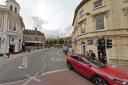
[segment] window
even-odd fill
[[[100,16],[96,17],[96,30],[99,30],[104,29],[104,16]]]
[[[14,9],[12,8],[14,7],[10,6],[10,10]]]
[[[80,18],[84,16],[84,11],[82,11],[84,10],[80,11]]]
[[[79,59],[79,57],[77,56],[72,56],[72,58],[78,61]]]
[[[87,38],[87,44],[89,45],[93,45],[93,39],[89,38],[88,40]]]
[[[128,3],[128,0],[124,0],[124,3]]]
[[[102,68],[106,67],[103,63],[96,59],[91,59],[90,62],[98,67]]]
[[[85,33],[85,24],[83,22],[80,26],[81,30],[80,28],[81,33]]]
[[[1,36],[0,38],[0,49],[1,47]]]
[[[98,0],[94,2],[94,8],[98,8],[102,6],[102,0]]]
[[[12,31],[13,27],[13,22],[10,18],[9,20],[9,31]]]
[[[16,24],[13,20],[9,19],[9,31],[16,31]]]
[[[11,42],[14,42],[14,38],[11,38]]]
[[[16,31],[16,24],[17,23],[13,22],[14,25],[13,30],[14,31]]]
[[[15,11],[17,14],[17,8],[15,6]]]
[[[2,18],[0,16],[0,29],[2,29]]]
[[[79,58],[79,61],[85,64],[88,64],[86,61],[81,58]]]

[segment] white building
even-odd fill
[[[20,9],[20,7],[18,3],[14,0],[6,0],[6,5],[0,5],[0,54],[2,55],[8,53],[17,53],[21,51],[22,49],[23,35],[23,31],[25,27],[23,22],[22,18],[19,13]]]

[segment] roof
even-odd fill
[[[74,21],[75,23],[76,16],[79,10],[83,5],[89,1],[90,0],[82,0],[81,2],[77,7],[75,11],[73,21],[72,25],[74,26]]]
[[[34,43],[43,44],[43,42],[35,41],[23,41],[26,43]]]
[[[26,29],[23,31],[24,35],[33,35],[44,36],[44,33],[41,32],[36,30],[30,30]]]

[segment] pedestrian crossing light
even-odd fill
[[[107,39],[107,48],[112,48],[112,39]]]

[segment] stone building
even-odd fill
[[[72,46],[72,37],[70,36],[66,37],[63,37],[64,43],[64,45],[71,46]]]
[[[1,55],[9,53],[17,53],[21,51],[22,51],[23,34],[23,30],[25,27],[24,23],[23,22],[22,17],[20,15],[19,10],[20,12],[20,7],[18,3],[14,0],[6,0],[6,5],[0,5],[0,53]]]
[[[108,62],[114,64],[123,64],[128,65],[128,0],[82,0],[82,1],[77,7],[75,11],[73,22],[74,30],[72,34],[72,41],[73,49],[74,49],[76,53],[85,53],[89,50],[93,50],[96,54],[98,58],[98,56],[99,52],[103,52],[106,57]]]
[[[23,31],[24,37],[24,42],[23,46],[25,51],[30,50],[28,49],[32,50],[43,49],[46,42],[46,39],[44,33],[41,32],[37,30],[37,28],[34,29],[36,30],[30,30],[26,29]]]

